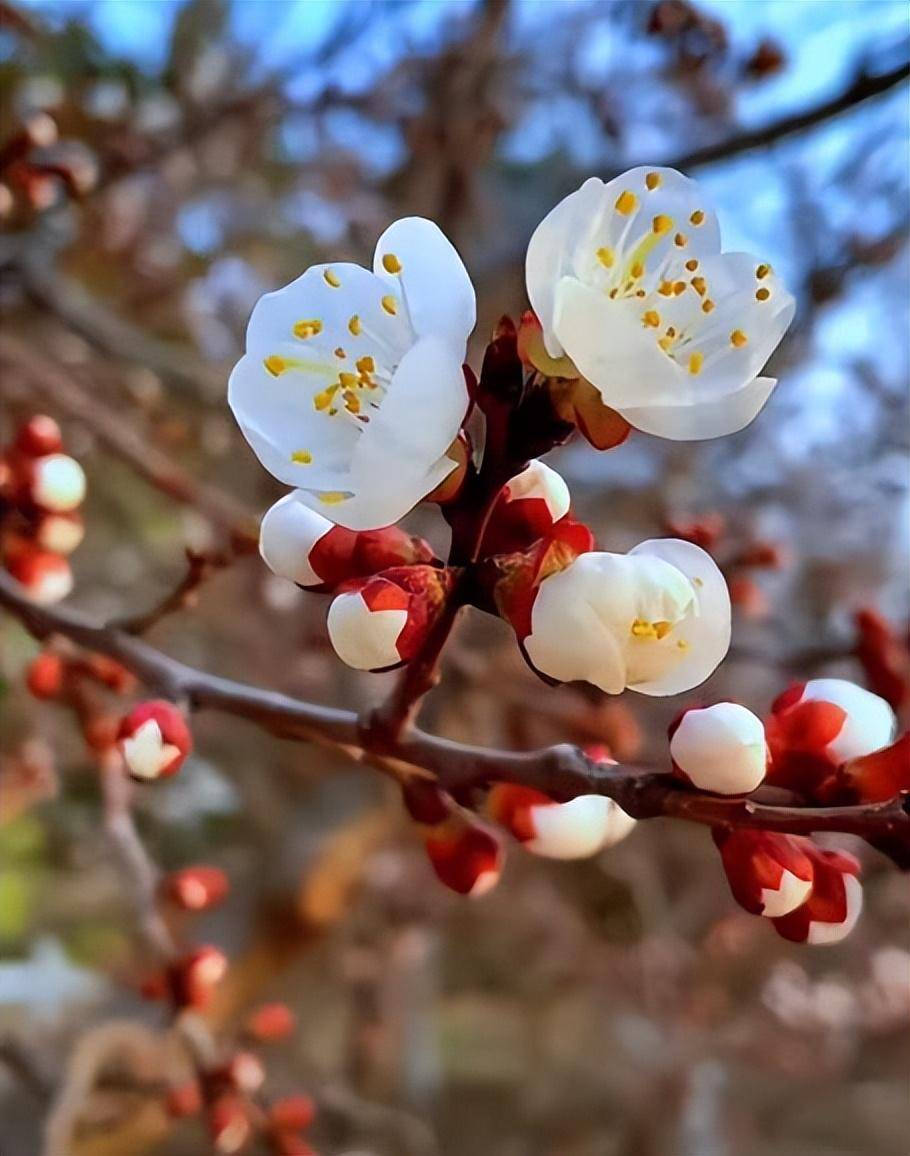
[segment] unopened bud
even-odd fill
[[[26,685],[31,694],[38,699],[50,699],[59,694],[63,684],[64,664],[60,656],[50,652],[44,652],[36,657],[29,666],[26,675]]]
[[[43,604],[51,604],[61,601],[71,593],[74,583],[72,571],[65,557],[26,545],[16,549],[6,560],[7,567],[12,576],[24,587],[28,595],[33,601]]]
[[[75,510],[84,500],[86,489],[86,479],[82,467],[74,458],[62,453],[53,453],[33,460],[30,464],[27,487],[29,496],[34,505],[43,510],[53,513],[65,513]]]
[[[211,866],[201,865],[182,869],[167,876],[163,883],[164,894],[176,905],[188,911],[199,911],[206,910],[220,903],[227,895],[229,888],[228,878],[223,871]]]
[[[180,711],[171,703],[160,700],[137,704],[123,719],[119,733],[119,744],[128,773],[137,780],[150,781],[176,774],[192,749],[192,736]]]
[[[275,1041],[286,1038],[295,1030],[296,1017],[287,1004],[280,1002],[273,1002],[261,1005],[250,1012],[245,1022],[246,1033],[251,1037],[262,1042]]]
[[[686,710],[670,730],[670,751],[676,774],[700,789],[723,795],[747,794],[755,790],[764,779],[767,767],[767,749],[762,721],[745,707],[733,702],[721,702],[708,707]]]
[[[460,894],[473,897],[483,896],[495,887],[499,879],[503,863],[503,852],[500,842],[485,829],[454,815],[449,821],[429,830],[425,839],[426,850],[436,875],[445,886]]]
[[[742,828],[731,830],[715,830],[714,837],[733,896],[743,908],[753,914],[776,918],[792,912],[806,901],[812,890],[814,874],[810,840],[800,837],[753,829]]]

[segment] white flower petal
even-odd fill
[[[527,850],[542,857],[565,860],[588,858],[608,846],[613,846],[630,833],[637,822],[612,800],[602,796],[582,795],[566,803],[531,807],[531,815],[536,834],[523,844]]]
[[[846,901],[846,917],[841,923],[829,923],[818,921],[812,921],[809,926],[806,942],[812,945],[832,945],[840,942],[848,936],[855,926],[860,916],[863,905],[863,890],[860,880],[851,874],[845,873],[843,879]]]
[[[459,254],[436,224],[419,216],[397,220],[384,232],[377,243],[374,259],[374,273],[388,284],[392,292],[402,292],[414,330],[418,336],[434,335],[448,338],[462,357],[465,343],[476,323],[476,304],[473,286]]]
[[[151,780],[158,778],[162,771],[181,751],[177,746],[165,742],[158,724],[154,719],[149,719],[135,730],[132,736],[122,740],[121,746],[124,759],[131,774],[140,779]]]
[[[327,620],[328,631],[331,643],[338,657],[352,668],[366,671],[381,670],[400,663],[401,659],[395,644],[408,619],[407,609],[372,611],[359,592],[339,594],[330,605]]]
[[[832,703],[842,708],[847,716],[841,731],[827,749],[841,762],[864,756],[889,745],[897,728],[897,719],[891,706],[879,696],[847,680],[832,678],[813,679],[806,683],[801,701],[819,701]]]
[[[310,551],[322,537],[332,529],[334,524],[307,506],[300,493],[295,491],[282,498],[267,511],[261,522],[259,547],[262,558],[274,573],[302,586],[318,585],[322,581],[309,562]]]
[[[759,718],[741,704],[730,702],[721,702],[705,708],[688,710],[682,718],[670,741],[671,758],[697,788],[721,794],[744,794],[755,790],[765,778],[767,751],[763,724]]]
[[[761,900],[763,905],[762,916],[768,918],[778,918],[793,912],[808,899],[812,890],[812,881],[802,879],[784,868],[777,888],[763,888],[761,894]]]
[[[702,549],[690,543],[675,539],[661,539],[643,542],[630,551],[630,556],[646,555],[659,558],[677,568],[695,588],[697,599],[697,611],[691,612],[664,638],[652,644],[657,647],[675,648],[680,655],[663,674],[649,680],[637,681],[630,686],[641,693],[657,696],[665,696],[692,689],[706,680],[724,658],[729,648],[731,632],[731,603],[725,579],[711,557]]]
[[[703,440],[732,434],[746,427],[763,408],[777,383],[775,378],[757,377],[737,390],[720,396],[684,404],[656,404],[648,406],[621,407],[618,411],[634,428],[649,434],[671,440]]]
[[[544,462],[535,459],[522,472],[511,479],[507,484],[508,502],[530,499],[540,499],[545,502],[551,518],[554,523],[559,520],[569,511],[571,500],[569,489],[562,477]]]

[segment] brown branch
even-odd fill
[[[176,501],[194,507],[215,527],[228,534],[240,553],[255,550],[258,540],[256,518],[241,503],[218,490],[199,481],[153,444],[149,436],[133,428],[125,418],[98,402],[71,373],[7,331],[0,335],[0,363],[24,376],[35,390],[57,410],[85,424],[107,448],[129,465],[150,484]]]
[[[812,107],[781,118],[770,123],[684,153],[665,163],[669,166],[683,171],[730,158],[760,147],[771,145],[786,137],[818,125],[854,108],[864,102],[888,92],[910,77],[910,62],[906,61],[888,71],[874,75],[862,70],[847,88],[835,96]]]
[[[116,659],[150,687],[192,708],[215,710],[242,718],[279,737],[334,747],[400,778],[402,763],[411,775],[434,775],[444,789],[460,793],[499,780],[535,787],[560,800],[591,792],[611,797],[627,812],[640,820],[665,815],[708,826],[729,825],[801,834],[826,830],[857,835],[896,848],[893,858],[910,853],[910,817],[899,798],[882,804],[814,809],[768,802],[767,790],[748,798],[722,798],[682,787],[667,774],[593,763],[577,748],[566,744],[524,753],[502,751],[458,743],[414,729],[397,740],[359,720],[353,712],[320,706],[193,669],[120,630],[98,624],[73,610],[34,604],[9,575],[0,571],[0,604],[39,639],[59,634],[84,647]]]

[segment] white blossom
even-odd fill
[[[727,795],[744,794],[755,790],[765,778],[768,755],[763,724],[757,716],[739,703],[721,702],[705,708],[688,710],[680,720],[670,739],[670,752],[674,763],[692,784],[700,789]]]

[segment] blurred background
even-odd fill
[[[733,696],[761,713],[793,678],[829,674],[866,680],[856,656],[858,610],[882,612],[902,638],[908,615],[909,12],[903,0],[386,0],[76,0],[36,3],[0,1],[0,142],[46,112],[58,129],[10,159],[0,187],[2,435],[33,411],[54,414],[89,475],[86,539],[74,557],[76,605],[105,618],[150,607],[182,577],[185,547],[217,548],[280,495],[233,425],[224,389],[253,302],[318,260],[368,260],[377,234],[398,215],[433,217],[458,244],[479,291],[475,359],[499,314],[524,310],[523,253],[536,222],[589,175],[608,177],[638,163],[675,165],[703,181],[720,212],[725,244],[770,260],[800,301],[797,320],[772,364],[781,385],[752,427],[719,443],[672,444],[638,434],[609,454],[576,442],[551,458],[607,550],[704,520],[737,599],[733,650],[720,672],[687,703]],[[217,942],[234,961],[212,1016],[227,1037],[253,1003],[285,999],[299,1017],[296,1034],[268,1052],[269,1089],[307,1088],[325,1105],[313,1143],[329,1156],[900,1156],[909,1131],[910,894],[892,865],[865,849],[866,911],[854,935],[834,949],[801,949],[733,906],[706,829],[660,820],[641,824],[623,845],[583,864],[544,863],[514,850],[499,889],[477,903],[439,887],[391,784],[317,748],[278,742],[232,718],[200,714],[193,726],[198,752],[179,778],[139,796],[136,821],[156,862],[169,869],[204,860],[230,873],[229,901],[185,926],[188,940]],[[42,1124],[109,1046],[119,1070],[158,1064],[141,1026],[160,1027],[163,1012],[137,992],[145,967],[130,898],[102,829],[97,774],[66,710],[28,698],[21,677],[37,646],[8,618],[1,623],[0,919],[0,1151],[6,1156],[40,1153]],[[517,748],[567,740],[609,742],[618,757],[663,765],[666,724],[683,703],[547,689],[527,671],[504,624],[472,616],[447,649],[444,684],[425,705],[424,725],[450,737]],[[333,659],[324,632],[325,601],[272,577],[254,555],[212,573],[194,612],[169,616],[149,639],[192,665],[313,700],[358,708],[385,695],[392,676],[359,676]],[[84,1097],[66,1151],[85,1156],[183,1155],[208,1150],[197,1123],[172,1126],[155,1103],[113,1082]],[[442,520],[428,508],[410,517],[414,529],[444,547]]]

